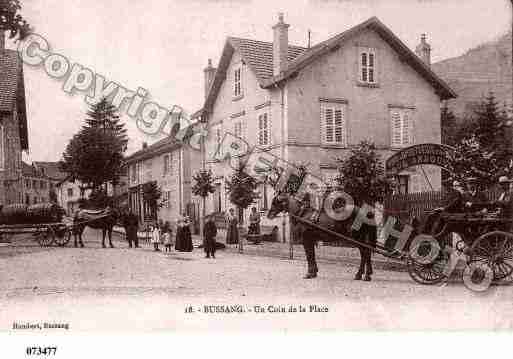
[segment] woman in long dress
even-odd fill
[[[226,241],[227,244],[236,244],[239,242],[238,221],[233,208],[230,208],[230,209],[226,217],[226,220],[228,225]]]
[[[189,228],[190,222],[188,217],[184,214],[178,218],[177,223],[177,232],[176,237],[175,250],[182,252],[191,252],[193,249],[191,233]]]

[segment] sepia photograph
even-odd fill
[[[0,0],[0,333],[15,337],[110,333],[179,333],[345,331],[510,331],[513,327],[513,150],[512,0],[337,0],[265,1],[243,0],[182,0],[108,1]],[[52,342],[28,343],[19,355],[59,357],[59,347]]]

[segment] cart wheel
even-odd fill
[[[426,285],[429,284],[436,284],[442,282],[446,277],[444,271],[449,260],[449,256],[441,249],[436,259],[430,263],[423,263],[419,262],[409,255],[407,259],[407,264],[408,272],[411,278],[418,283]],[[423,255],[423,252],[431,250],[428,248],[424,249],[422,244],[417,250],[420,255]],[[428,255],[428,252],[424,253]]]
[[[484,234],[477,239],[472,246],[469,262],[474,262],[487,263],[492,268],[494,275],[494,281],[501,281],[511,276],[513,272],[513,235],[507,232],[497,231]]]
[[[71,237],[72,233],[70,228],[65,227],[61,228],[60,228],[55,231],[55,242],[58,246],[62,247],[67,245],[71,239]]]
[[[36,240],[39,244],[42,247],[46,247],[51,245],[53,241],[53,237],[49,230],[47,229],[43,229],[45,230],[41,230],[35,234],[36,238]]]

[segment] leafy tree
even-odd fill
[[[337,159],[338,165],[338,175],[335,180],[342,190],[351,195],[356,205],[361,205],[365,203],[372,205],[376,202],[381,202],[386,195],[390,192],[391,188],[390,182],[385,176],[384,166],[373,142],[363,141],[351,150],[350,156],[344,159]]]
[[[232,203],[240,209],[246,209],[260,197],[258,190],[257,192],[258,184],[256,179],[245,172],[243,166],[239,166],[239,167],[235,169],[231,179],[226,181],[227,191],[229,195],[230,202]]]
[[[193,194],[203,198],[208,197],[209,194],[216,192],[213,184],[214,180],[212,172],[209,170],[201,170],[193,176],[194,183],[191,189]]]
[[[21,8],[21,4],[19,0],[0,0],[0,33],[3,37],[4,32],[9,32],[9,38],[12,39],[16,37],[20,40],[22,40],[29,35],[32,30],[28,22],[24,19],[20,13]]]
[[[451,182],[456,180],[462,183],[467,183],[470,178],[474,178],[482,189],[487,188],[497,182],[497,177],[501,174],[499,162],[495,157],[495,153],[484,148],[482,146],[475,136],[463,140],[455,146],[455,153],[451,162],[450,174],[448,180]]]
[[[142,190],[143,200],[148,203],[153,212],[153,216],[156,217],[156,213],[157,209],[162,207],[163,203],[160,200],[162,196],[162,192],[160,187],[158,186],[157,182],[154,181],[143,184]]]
[[[85,184],[87,188],[96,189],[109,182],[116,184],[123,171],[122,166],[123,154],[126,150],[128,139],[123,124],[119,124],[119,118],[114,107],[102,100],[97,104],[93,105],[88,113],[89,117],[86,121],[86,125],[71,139],[64,152],[60,166],[62,170],[70,174],[72,180],[78,180]]]

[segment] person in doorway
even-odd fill
[[[227,244],[236,244],[240,241],[239,240],[238,221],[233,208],[230,208],[226,217],[227,227],[226,245]]]
[[[210,258],[210,256],[215,259],[217,229],[214,219],[214,215],[209,215],[211,216],[206,217],[206,221],[204,231],[204,249],[206,253],[206,258]]]
[[[251,208],[251,213],[249,217],[249,220],[250,224],[248,230],[248,234],[256,234],[256,235],[260,234],[260,215],[257,211],[255,206]]]
[[[159,225],[155,225],[150,227],[151,237],[151,243],[153,244],[155,252],[156,251],[160,251],[159,247],[160,239],[160,230],[158,226]]]

